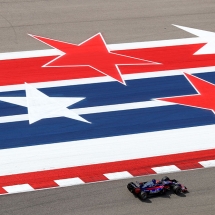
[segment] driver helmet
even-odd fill
[[[156,180],[154,179],[152,179],[152,181],[155,185],[156,184]]]

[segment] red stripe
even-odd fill
[[[30,185],[35,189],[41,189],[51,187],[58,187],[58,183],[57,185],[54,181],[37,179],[33,182],[32,181]]]
[[[172,70],[181,69],[202,67],[215,66],[215,60],[214,62],[215,54],[197,55],[193,55],[196,51],[200,49],[204,44],[186,45],[166,47],[152,48],[138,49],[130,50],[114,51],[117,53],[152,61],[160,62],[162,64],[156,65],[152,65],[120,66],[120,70],[123,74],[127,74],[159,71],[166,70]],[[42,57],[22,59],[8,60],[1,60],[0,63],[1,72],[0,79],[0,86],[6,85],[21,84],[25,82],[30,83],[73,79],[95,77],[103,76],[102,74],[89,67],[81,67],[59,68],[53,68],[41,67],[56,57],[51,57]]]
[[[193,169],[197,168],[201,168],[203,166],[201,164],[194,162],[190,162],[188,163],[183,163],[177,164],[177,167],[182,170]],[[212,159],[214,159],[213,156]]]
[[[7,193],[1,186],[0,189],[0,194],[6,194]]]
[[[185,45],[165,47],[151,48],[141,49],[127,50],[117,51],[117,53],[134,56],[134,57],[147,59],[152,61],[162,63],[157,65],[133,66],[123,66],[121,70],[123,74],[135,73],[146,72],[152,72],[168,70],[184,69],[191,68],[203,67],[214,66],[215,64],[214,60],[215,54],[197,55],[193,54],[206,44],[194,44],[192,45]]]
[[[171,165],[175,165],[184,169],[192,169],[202,167],[198,162],[201,161],[211,160],[215,159],[215,149],[211,150],[206,150],[202,151],[185,153],[170,155],[147,158],[137,159],[127,161],[123,161],[101,164],[90,165],[84,166],[59,169],[43,171],[29,173],[19,174],[4,176],[0,176],[0,187],[13,185],[20,184],[30,184],[34,189],[53,187],[57,186],[54,180],[78,177],[82,179],[85,182],[92,182],[106,180],[108,179],[102,174],[117,172],[126,171],[130,172],[133,176],[137,176],[151,174],[155,173],[151,168],[155,167]]]

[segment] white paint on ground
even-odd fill
[[[196,52],[194,53],[195,55],[210,54],[215,54],[215,33],[213,32],[202,30],[187,27],[175,25],[173,25],[183,30],[195,35],[204,40],[207,41],[207,44],[205,45]]]
[[[18,121],[18,118],[20,121],[29,120],[30,125],[31,124],[45,118],[51,118],[63,116],[68,118],[73,119],[80,121],[90,123],[76,113],[69,109],[67,107],[80,101],[84,99],[85,98],[76,97],[72,97],[68,98],[62,97],[59,98],[55,97],[49,97],[32,86],[26,83],[25,85],[26,87],[26,97],[0,97],[0,101],[2,101],[22,106],[27,107],[28,111],[28,114],[20,115],[15,115],[14,120],[14,121]],[[3,116],[5,117],[0,117],[0,123],[11,122],[13,122],[13,117],[11,116]]]
[[[19,59],[28,58],[41,57],[52,56],[56,56],[62,54],[62,52],[56,49],[45,49],[43,50],[34,50],[28,51],[12,52],[0,53],[0,60],[4,60]]]
[[[75,178],[70,178],[64,179],[54,180],[56,184],[57,183],[60,187],[70,186],[82,184],[86,183],[79,178],[77,177]]]
[[[211,167],[215,167],[215,160],[210,160],[206,161],[203,161],[199,162],[202,166],[206,168]]]
[[[107,173],[103,175],[110,180],[115,180],[128,178],[132,178],[134,176],[132,175],[128,172],[126,171],[122,171],[124,172],[121,172]]]
[[[62,98],[60,103],[58,99],[57,100],[53,98],[49,97],[32,86],[28,84],[24,84],[26,85],[26,94],[28,111],[29,123],[31,124],[40,120],[47,117],[52,118],[56,116],[62,116],[80,121],[89,123],[89,122],[71,110],[67,109],[68,104],[68,100],[66,100],[66,104],[64,103]],[[71,101],[70,105],[71,105],[78,102],[79,101],[85,99],[83,98],[72,98],[71,96],[70,101]]]
[[[20,185],[4,186],[3,189],[4,189],[9,193],[18,193],[23,192],[34,191],[34,188],[32,187],[28,184],[20,184]]]
[[[173,165],[169,165],[169,166],[153,167],[152,169],[157,173],[167,173],[181,171],[177,166]]]
[[[215,125],[209,125],[205,126],[202,126],[153,132],[119,136],[93,139],[76,141],[65,142],[33,146],[0,150],[0,175],[6,175],[54,169],[79,166],[111,162],[158,156],[204,150],[215,148],[215,133],[214,135]],[[153,146],[149,143],[153,143]]]
[[[78,115],[91,114],[109,112],[126,110],[130,110],[144,108],[158,107],[161,106],[175,105],[174,103],[170,103],[162,101],[157,100],[155,101],[150,101],[140,102],[128,103],[111,105],[101,106],[89,107],[83,108],[71,109],[70,111],[76,114],[76,116]],[[29,115],[27,114],[23,114],[11,116],[6,116],[0,117],[0,123],[6,123],[11,122],[24,121],[28,120],[32,122],[33,121],[39,121],[37,120],[43,118],[48,118],[59,117],[64,116],[62,111],[58,114],[50,114],[50,111],[48,110],[46,105],[41,105],[41,103],[38,103],[38,105],[43,107],[42,109],[38,111],[37,106],[30,106],[31,109],[36,109],[34,113],[36,112],[36,116],[35,113],[29,120]],[[65,103],[65,107],[69,102],[70,104],[77,99],[78,101],[78,98],[60,98],[62,97],[58,98],[52,98],[52,99],[57,101],[61,105]],[[0,100],[15,104],[19,103],[19,99],[15,97],[0,97]],[[43,112],[47,109],[46,113],[42,118],[41,112]],[[57,106],[52,106],[50,107],[55,109],[56,107]],[[47,100],[44,100],[45,104],[47,103]],[[21,101],[23,98],[20,97]]]

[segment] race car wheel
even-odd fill
[[[166,193],[166,189],[162,189],[160,193],[161,195],[165,195]]]
[[[170,180],[169,177],[165,176],[160,180],[163,181],[169,181]]]
[[[130,182],[127,186],[128,190],[132,193],[134,193],[134,188]]]
[[[144,200],[147,199],[148,195],[146,192],[142,191],[141,191],[140,195],[140,199]]]
[[[174,193],[178,195],[179,194],[183,191],[182,190],[180,186],[177,185],[173,187],[173,189]]]

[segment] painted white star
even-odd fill
[[[176,25],[174,25],[174,26],[190,33],[195,35],[204,40],[207,41],[207,44],[205,45],[196,52],[194,53],[195,55],[206,54],[215,54],[215,33],[213,32],[192,28]]]
[[[6,102],[22,106],[27,107],[28,111],[29,124],[31,124],[36,122],[42,119],[47,118],[61,117],[61,116],[80,121],[88,123],[91,123],[86,120],[71,110],[67,108],[67,107],[80,101],[84,99],[85,98],[79,97],[50,97],[41,92],[37,89],[30,85],[26,83],[25,82],[26,97],[0,97],[0,100]]]

